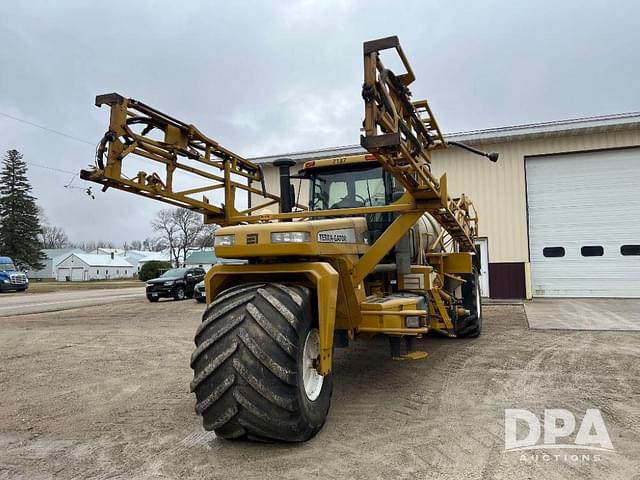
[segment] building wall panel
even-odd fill
[[[463,192],[470,196],[479,212],[479,235],[489,239],[489,254],[492,262],[529,262],[527,220],[526,190],[524,158],[528,156],[574,152],[636,146],[640,145],[640,130],[632,129],[617,132],[586,134],[539,138],[532,140],[514,140],[479,144],[480,149],[498,151],[501,157],[495,165],[487,160],[459,149],[450,148],[434,154],[433,171],[437,176],[446,171],[449,191],[452,196]]]
[[[498,141],[475,141],[471,143],[482,149],[501,153],[499,161],[494,164],[483,158],[454,147],[433,153],[433,173],[438,176],[446,172],[450,195],[454,196],[464,192],[472,199],[479,212],[479,235],[488,238],[489,257],[493,263],[524,263],[529,262],[525,170],[525,157],[530,156],[626,147],[640,145],[640,129],[630,127],[622,130],[596,131],[581,131],[577,133],[551,133],[531,139],[505,138]],[[268,164],[264,164],[267,191],[278,193],[279,187],[277,170]],[[308,199],[308,181],[303,181],[299,202],[306,204]],[[292,168],[292,173],[296,173],[302,166],[302,161]],[[253,206],[261,198],[254,195],[252,199]],[[299,182],[295,179],[294,184],[297,192]],[[273,212],[278,211],[275,205],[269,208]]]

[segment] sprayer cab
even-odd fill
[[[309,180],[310,191],[309,206],[310,211],[389,205],[392,201],[393,178],[382,168],[373,155],[360,155],[351,157],[342,157],[306,162],[300,173],[301,177]]]

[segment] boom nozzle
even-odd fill
[[[448,141],[447,144],[452,146],[456,146],[478,155],[483,156],[487,158],[492,162],[497,162],[499,157],[499,153],[495,152],[485,152],[481,150],[475,148],[461,142],[452,141]]]

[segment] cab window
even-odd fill
[[[311,210],[319,210],[345,208],[352,208],[383,205],[387,203],[384,171],[380,166],[376,167],[355,168],[314,172],[311,203]]]

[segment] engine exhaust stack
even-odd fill
[[[290,182],[290,168],[295,165],[295,161],[285,158],[277,160],[273,163],[274,166],[279,168],[280,190],[280,209],[281,213],[287,213],[291,212],[294,204],[294,195],[292,190],[292,186]]]

